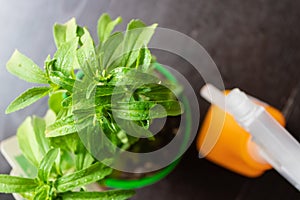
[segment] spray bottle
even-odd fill
[[[255,177],[259,176],[272,167],[276,170],[293,185],[300,191],[300,144],[283,126],[285,123],[284,118],[280,112],[270,106],[248,96],[243,92],[238,89],[234,89],[226,95],[210,84],[206,84],[201,90],[201,95],[216,107],[210,108],[220,112],[226,112],[225,119],[219,140],[215,144],[206,156],[211,160],[231,170],[249,177]],[[201,133],[198,140],[198,146],[200,153],[205,142],[205,138],[209,137],[208,124],[214,127],[215,123],[210,123],[212,119],[210,115],[206,120],[200,132]]]

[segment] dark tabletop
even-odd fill
[[[28,114],[44,115],[46,100],[40,101],[29,108],[10,115],[5,115],[4,111],[8,104],[21,92],[30,86],[8,74],[5,69],[5,64],[15,48],[32,58],[37,63],[41,65],[48,54],[53,54],[55,47],[52,38],[52,26],[54,22],[64,22],[75,15],[79,24],[88,26],[95,36],[97,19],[101,13],[108,12],[115,17],[121,15],[124,20],[123,24],[134,18],[140,18],[148,24],[157,23],[161,26],[179,31],[188,35],[204,46],[217,65],[221,73],[226,88],[238,87],[250,94],[265,101],[281,110],[285,110],[288,104],[292,103],[292,108],[286,112],[287,120],[287,129],[300,141],[300,69],[299,65],[300,57],[300,1],[292,0],[279,1],[269,0],[258,0],[246,1],[232,0],[222,1],[212,0],[208,1],[200,0],[114,0],[110,1],[86,0],[56,0],[50,1],[42,0],[38,1],[30,0],[24,1],[12,0],[8,1],[0,0],[0,36],[1,40],[0,57],[0,141],[14,135],[18,126]],[[196,148],[194,143],[184,155],[180,163],[174,171],[163,180],[151,186],[137,190],[137,195],[132,199],[181,200],[205,199],[210,200],[250,200],[269,199],[278,200],[282,199],[299,200],[300,194],[276,172],[272,170],[266,173],[261,177],[253,179],[249,179],[233,173],[203,159],[198,159]],[[177,69],[184,69],[183,73],[188,79],[197,93],[204,83],[200,76],[194,71],[186,61],[173,55],[159,54],[158,59]],[[10,168],[0,153],[0,173],[10,173]],[[209,105],[198,96],[201,113],[201,123]],[[0,200],[13,199],[10,195],[1,195]]]

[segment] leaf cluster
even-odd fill
[[[7,108],[6,113],[15,112],[32,104],[45,96],[50,96],[48,101],[50,110],[44,119],[36,117],[28,117],[18,129],[18,141],[23,154],[37,168],[37,176],[33,179],[0,175],[0,192],[13,193],[19,193],[29,199],[125,199],[133,195],[132,191],[109,191],[97,193],[85,192],[84,186],[102,179],[112,173],[112,169],[98,162],[91,154],[92,149],[86,149],[85,146],[96,146],[89,143],[96,143],[99,147],[96,152],[101,152],[105,145],[101,137],[95,137],[91,132],[100,131],[116,146],[122,149],[127,149],[141,137],[147,137],[153,139],[152,134],[148,129],[153,119],[182,114],[181,104],[172,90],[173,86],[157,77],[153,68],[155,60],[147,46],[154,32],[157,25],[146,26],[141,20],[133,20],[128,24],[125,32],[113,32],[114,28],[123,20],[119,17],[113,20],[106,13],[99,18],[97,28],[98,44],[96,45],[87,28],[79,26],[74,18],[64,24],[55,24],[53,30],[54,39],[57,49],[54,55],[46,58],[43,69],[36,65],[32,60],[16,50],[7,63],[7,71],[23,80],[41,85],[29,89],[16,98]],[[86,138],[84,144],[79,137],[83,134]],[[74,192],[77,188],[80,192]]]

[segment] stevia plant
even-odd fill
[[[119,17],[113,20],[106,13],[99,18],[97,29],[99,43],[96,45],[87,28],[77,25],[75,19],[72,19],[65,24],[55,24],[53,30],[54,38],[57,50],[51,59],[50,54],[46,59],[43,70],[30,59],[16,50],[7,63],[7,70],[12,74],[28,82],[40,84],[39,86],[29,89],[19,96],[8,106],[6,113],[15,112],[32,104],[45,96],[49,96],[48,102],[49,110],[44,118],[33,116],[26,119],[20,126],[17,133],[19,146],[24,156],[36,169],[36,177],[28,178],[5,175],[0,175],[0,193],[18,193],[26,199],[121,199],[126,199],[134,195],[134,191],[128,190],[107,190],[100,192],[91,192],[86,190],[86,185],[101,181],[111,174],[113,169],[99,161],[105,160],[107,164],[114,162],[115,147],[125,150],[138,141],[140,136],[147,137],[153,141],[152,133],[148,130],[153,119],[163,117],[180,115],[182,111],[180,103],[171,89],[177,86],[168,85],[156,76],[153,67],[155,60],[147,46],[157,25],[146,26],[141,20],[133,20],[129,23],[125,32],[113,32],[114,28],[123,20]],[[102,160],[95,159],[95,154],[99,153],[106,152]],[[103,137],[109,138],[110,143],[103,142]]]

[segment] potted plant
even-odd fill
[[[144,141],[155,141],[158,137],[153,135],[149,128],[154,119],[183,114],[183,110],[180,102],[174,93],[174,88],[179,87],[176,83],[168,80],[171,75],[157,63],[146,45],[150,40],[157,25],[147,26],[140,20],[132,20],[124,33],[118,32],[112,33],[115,26],[122,21],[120,17],[112,21],[108,14],[104,14],[99,18],[97,27],[99,43],[97,47],[86,27],[78,26],[73,18],[65,24],[55,24],[53,33],[57,50],[53,57],[48,56],[44,63],[44,71],[31,60],[16,50],[6,65],[10,73],[26,81],[40,85],[27,90],[13,101],[7,108],[6,113],[10,113],[25,108],[40,99],[48,95],[49,110],[44,118],[33,116],[26,119],[20,126],[17,133],[19,147],[28,164],[32,166],[31,176],[26,178],[16,176],[0,175],[0,193],[18,193],[25,199],[126,199],[134,195],[134,191],[121,189],[110,189],[106,188],[102,191],[89,191],[86,186],[93,183],[105,184],[109,186],[114,185],[116,174],[121,174],[110,167],[111,163],[118,162],[115,155],[127,150],[136,150],[141,144],[141,137],[145,137]],[[165,175],[173,168],[174,164],[162,173],[157,173],[149,179],[145,179],[141,186],[152,183]],[[165,78],[159,77],[157,71],[165,75]],[[124,186],[121,188],[135,188],[132,186]],[[106,138],[111,142],[103,142]]]

